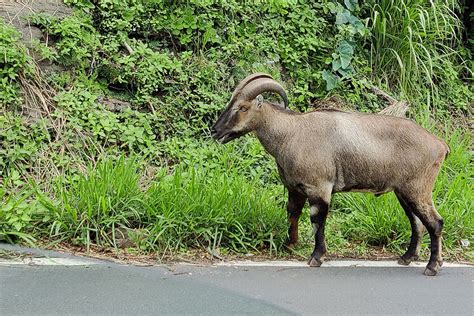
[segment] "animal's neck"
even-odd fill
[[[258,127],[254,132],[267,152],[277,159],[279,155],[282,151],[282,147],[285,147],[290,136],[294,134],[295,130],[291,127],[294,120],[294,116],[287,112],[282,111],[267,103],[262,110],[263,112],[262,119]]]

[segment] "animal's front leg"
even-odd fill
[[[305,203],[306,201],[306,196],[296,191],[289,190],[287,209],[289,221],[288,240],[286,246],[288,249],[292,249],[298,241],[298,221]]]
[[[322,198],[310,198],[310,218],[315,236],[315,247],[310,259],[309,258],[308,264],[312,267],[318,267],[322,264],[324,255],[326,254],[326,248],[324,232],[325,228],[325,224],[329,208],[329,201],[326,201]]]

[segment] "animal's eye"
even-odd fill
[[[240,111],[245,112],[248,110],[246,107],[242,107],[241,106]]]

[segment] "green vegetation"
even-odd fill
[[[247,250],[255,250],[267,245],[275,250],[281,245],[285,223],[284,216],[272,195],[273,190],[265,190],[257,195],[252,191],[258,186],[257,180],[249,180],[235,171],[225,175],[207,171],[203,168],[178,168],[170,175],[166,169],[158,169],[153,180],[144,188],[140,188],[140,176],[137,172],[139,166],[132,160],[128,161],[121,159],[116,162],[108,161],[100,164],[86,176],[82,176],[69,189],[61,189],[60,196],[57,200],[44,203],[50,211],[46,212],[54,221],[48,221],[45,228],[54,231],[54,238],[72,240],[79,244],[94,244],[106,246],[116,246],[114,228],[131,229],[130,234],[138,234],[137,247],[145,251],[157,250],[162,253],[168,251],[173,252],[191,247],[223,246],[236,251]]]
[[[461,22],[456,15],[459,5],[456,1],[441,1],[437,3],[422,1],[407,1],[403,0],[395,1],[378,1],[371,13],[371,18],[373,39],[370,44],[372,58],[371,67],[377,71],[376,75],[383,81],[399,86],[404,95],[408,98],[415,98],[421,91],[415,88],[421,86],[434,90],[447,84],[453,79],[451,75],[446,75],[446,70],[452,71],[457,69],[453,64],[458,60],[455,56],[461,54],[456,49],[461,39]],[[467,106],[461,103],[453,106]]]
[[[108,159],[100,162],[73,180],[66,178],[56,180],[50,193],[46,194],[36,187],[28,191],[20,191],[14,199],[7,199],[0,215],[2,222],[0,233],[11,241],[18,237],[28,242],[33,242],[32,236],[47,237],[52,244],[63,241],[88,247],[92,244],[107,247],[117,247],[120,232],[126,231],[134,246],[143,251],[155,251],[161,254],[171,254],[191,248],[222,248],[227,251],[245,252],[264,249],[274,253],[280,250],[285,240],[287,227],[284,209],[286,197],[272,167],[256,169],[252,167],[262,157],[245,155],[258,147],[257,140],[244,140],[244,149],[238,145],[225,147],[208,142],[203,143],[204,150],[214,155],[204,160],[197,156],[171,170],[165,167],[151,168],[135,158]],[[350,243],[378,246],[387,246],[390,250],[401,251],[409,241],[410,226],[394,195],[390,193],[377,198],[368,194],[337,194],[333,201],[333,211],[329,219],[327,235],[328,243],[333,250],[346,251]],[[456,194],[469,191],[470,179],[473,169],[469,160],[467,139],[462,137],[459,130],[448,138],[452,152],[437,183],[434,196],[439,211],[445,219],[444,242],[447,254],[456,255],[460,239],[470,239],[474,232],[473,218],[470,213],[474,206],[472,196]],[[302,218],[304,247],[311,247],[311,230],[308,218]],[[17,180],[11,177],[7,183],[14,184]],[[237,151],[241,160],[233,159]]]
[[[272,160],[252,136],[221,146],[209,139],[209,128],[227,102],[236,83],[252,71],[266,71],[284,83],[289,93],[291,107],[298,111],[310,110],[319,100],[335,96],[350,110],[376,112],[385,105],[370,91],[373,84],[410,103],[410,116],[451,144],[451,153],[438,179],[434,195],[439,212],[445,219],[444,243],[446,256],[472,258],[472,248],[462,248],[460,240],[467,239],[473,244],[474,228],[471,155],[472,140],[466,124],[474,97],[472,81],[472,43],[462,41],[461,3],[451,0],[428,3],[424,1],[339,1],[273,0],[243,4],[239,1],[196,0],[187,2],[171,1],[67,0],[75,12],[70,16],[58,18],[42,14],[29,16],[30,23],[40,28],[47,39],[26,46],[15,29],[0,20],[0,188],[0,241],[55,244],[61,242],[81,246],[120,247],[124,232],[132,242],[127,246],[139,251],[172,254],[192,248],[219,249],[221,253],[259,251],[271,254],[282,253],[287,228],[285,208],[286,196]],[[364,253],[369,246],[382,246],[399,253],[409,242],[409,223],[393,195],[340,194],[334,197],[327,232],[329,251]],[[308,218],[302,218],[302,249],[312,242]],[[38,59],[52,63],[56,68],[46,73],[37,68]]]
[[[26,53],[26,48],[22,45],[18,43],[20,37],[18,32],[12,27],[8,27],[0,20],[1,31],[0,34],[0,49],[2,53],[1,63],[3,67],[0,70],[0,105],[9,104],[12,106],[18,105],[22,101],[20,93],[19,81],[21,76],[24,76],[31,72],[31,58]]]

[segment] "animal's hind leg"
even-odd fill
[[[438,270],[442,265],[442,259],[441,250],[442,252],[441,238],[443,226],[443,220],[435,208],[432,200],[431,195],[425,199],[411,198],[404,195],[402,198],[413,211],[414,213],[421,221],[427,229],[430,235],[431,252],[429,261],[424,273],[425,275],[432,276],[436,275]]]
[[[409,265],[413,260],[417,260],[419,256],[420,247],[421,241],[423,234],[423,230],[424,226],[418,217],[414,214],[412,209],[409,206],[403,199],[400,194],[396,193],[397,197],[407,216],[410,222],[411,226],[411,238],[409,246],[406,252],[399,258],[398,263],[402,265]]]

